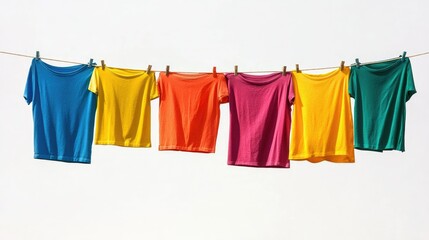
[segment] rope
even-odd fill
[[[50,58],[40,57],[40,59],[48,60],[51,61],[67,63],[76,64],[87,64],[89,63],[84,63],[65,60]],[[309,71],[322,70],[335,69],[339,67],[340,66],[334,66],[330,67],[326,67],[308,68],[300,69],[300,71]],[[34,56],[17,53],[12,52],[0,51],[1,54],[11,55],[15,56],[31,58],[34,58]],[[278,70],[262,70],[260,71],[240,71],[238,72],[245,73],[264,73],[281,72]],[[397,58],[393,58],[377,61],[368,62],[360,63],[360,65],[365,65],[377,63],[394,60],[401,58],[402,57],[395,57]],[[412,55],[409,55],[408,58],[412,58],[429,54],[429,52],[425,52],[416,54]],[[183,71],[175,71],[173,72],[188,73],[212,73],[210,72],[203,72]],[[163,72],[166,70],[152,70],[150,71],[157,72]],[[353,64],[349,65],[345,65],[345,67],[349,67],[354,65],[356,64]],[[220,73],[226,73],[224,72],[217,72]],[[97,65],[95,66],[99,66],[101,65]]]

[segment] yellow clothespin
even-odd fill
[[[237,76],[238,74],[238,65],[235,65],[234,68],[234,75]]]
[[[300,64],[296,64],[296,72],[299,73],[300,72],[299,65]]]
[[[341,71],[343,71],[344,67],[345,61],[341,61],[340,68]]]
[[[148,65],[146,72],[148,75],[150,73],[152,66],[153,65]]]
[[[103,60],[101,60],[101,64],[103,71],[105,69],[106,65],[105,66],[105,61]]]

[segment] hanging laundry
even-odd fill
[[[394,150],[405,151],[404,137],[405,131],[406,109],[406,103],[416,91],[414,83],[410,60],[404,54],[402,58],[385,62],[363,65],[358,64],[352,66],[349,90],[350,96],[354,98],[354,118],[355,140],[354,144],[356,149],[377,151],[390,150]]]
[[[85,163],[91,163],[91,151],[96,103],[96,96],[87,89],[94,67],[82,64],[73,66],[63,67],[53,66],[46,63],[39,59],[33,59],[29,72],[24,94],[24,97],[28,104],[32,103],[34,126],[34,159],[40,159],[55,160],[68,162]]]
[[[353,138],[353,128],[350,99],[348,92],[348,81],[350,72],[350,68],[346,67],[324,74],[307,74],[300,72],[293,72],[293,80],[295,92],[295,102],[293,111],[290,156],[290,160],[307,160],[311,162],[319,162],[325,160],[340,163],[351,163],[355,161],[354,155]]]
[[[158,85],[160,93],[159,119],[160,141],[159,150],[179,150],[183,151],[211,153],[215,152],[215,148],[218,130],[220,114],[220,104],[228,101],[228,92],[225,78],[223,74],[203,73],[205,74],[191,74],[169,73],[161,72],[159,76]]]
[[[258,167],[278,167],[289,168],[290,163],[288,158],[289,150],[289,137],[291,121],[291,108],[294,98],[294,91],[290,73],[286,73],[283,77],[282,73],[277,73],[265,75],[252,75],[241,73],[235,74],[227,74],[230,106],[230,127],[228,157],[228,164],[232,165]]]
[[[150,101],[158,97],[158,94],[154,72],[147,73],[145,70],[136,70],[106,67],[96,67],[90,81],[89,90],[98,96],[96,123],[95,144],[104,145],[113,145],[131,147],[151,147],[151,110]]]

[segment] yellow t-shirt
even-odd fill
[[[92,75],[88,89],[98,95],[96,125],[95,144],[114,145],[133,147],[151,147],[151,111],[150,100],[157,98],[158,93],[154,71],[149,73],[142,70],[135,70],[105,67],[104,71],[101,67],[96,67]]]
[[[350,73],[350,68],[346,67],[342,70],[338,69],[325,74],[308,74],[293,72],[293,81],[295,94],[294,109],[293,108],[290,151],[289,156],[291,160],[307,160],[311,162],[319,162],[323,160],[327,160],[333,162],[354,162],[353,128],[350,99],[348,92],[348,81]]]

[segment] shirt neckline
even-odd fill
[[[346,67],[342,70],[339,68],[336,69],[332,71],[326,73],[318,74],[313,74],[298,72],[295,71],[292,73],[297,75],[299,74],[303,76],[308,79],[313,80],[325,80],[330,78],[341,72],[343,72],[350,69],[348,68],[350,67]]]
[[[371,72],[382,72],[387,71],[398,66],[399,65],[403,62],[409,61],[409,58],[406,58],[403,60],[400,58],[392,60],[376,63],[369,64],[357,66],[355,65],[354,67],[359,69],[360,68],[366,69],[367,70]]]
[[[285,77],[289,75],[290,77],[290,73],[289,72],[284,76],[283,76],[281,72],[272,73],[268,74],[258,75],[243,73],[239,73],[238,72],[237,77],[243,81],[251,84],[260,85],[270,84],[270,83],[274,82],[283,77]],[[232,74],[234,73],[229,73]]]
[[[62,76],[71,76],[77,74],[81,72],[87,68],[93,68],[91,65],[91,67],[87,65],[83,64],[74,65],[70,66],[56,66],[49,64],[45,62],[40,59],[39,60],[35,59],[33,59],[33,60],[47,70],[53,73],[54,74]]]

